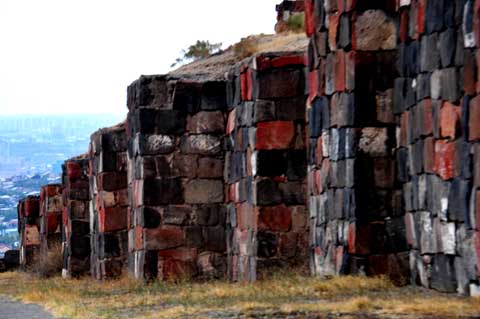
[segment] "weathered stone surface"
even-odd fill
[[[369,10],[358,16],[355,22],[355,26],[356,44],[353,46],[358,50],[365,51],[388,50],[394,49],[396,46],[396,30],[394,22],[384,14],[386,13],[379,10]]]
[[[189,136],[182,137],[180,147],[182,152],[188,154],[213,155],[215,155],[221,152],[221,147],[222,145],[221,140],[219,137],[211,135],[191,135]]]
[[[197,204],[218,203],[223,202],[224,196],[223,185],[222,181],[201,179],[189,181],[185,186],[185,202],[191,204]]]

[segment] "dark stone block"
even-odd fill
[[[452,28],[448,28],[440,34],[438,47],[439,47],[440,54],[442,67],[445,68],[452,66],[454,62],[455,53],[456,39],[456,31]],[[451,2],[450,0],[446,2]]]
[[[300,96],[304,95],[305,77],[303,70],[296,70],[275,69],[271,70],[265,71],[257,73],[254,83],[255,87],[254,94],[254,98],[257,99],[286,98]]]
[[[153,134],[155,130],[155,121],[157,110],[153,109],[140,108],[140,109],[134,111],[133,116],[129,117],[130,123],[131,121],[132,128],[134,132],[138,132],[144,134]]]
[[[160,226],[161,222],[161,216],[160,212],[154,209],[146,207],[142,207],[140,213],[143,218],[143,226],[146,228],[156,228]]]
[[[337,125],[340,127],[349,126],[353,126],[355,123],[355,94],[340,94],[340,97],[338,101],[337,110]]]
[[[277,252],[277,238],[275,234],[263,231],[259,231],[257,234],[258,247],[258,251],[257,253],[258,257],[263,258],[270,258],[275,256]]]
[[[276,119],[275,104],[273,101],[262,100],[258,100],[255,102],[254,111],[254,123],[256,123],[266,121],[273,121]]]
[[[345,215],[344,214],[345,194],[345,193],[344,189],[340,188],[335,190],[334,205],[334,215],[336,219],[344,219]]]
[[[393,109],[395,114],[398,115],[404,112],[405,110],[404,96],[406,79],[404,78],[396,78],[394,84],[394,92],[393,105]]]
[[[472,177],[473,168],[472,155],[470,151],[471,147],[470,143],[465,140],[461,138],[456,141],[457,153],[457,160],[455,164],[457,165],[457,170],[459,173],[459,177],[466,180]]]
[[[186,111],[190,113],[195,113],[199,111],[200,105],[200,95],[201,85],[197,83],[181,82],[177,82],[175,88],[175,92],[173,96],[173,109],[179,111]]]
[[[390,253],[395,252],[393,253],[408,251],[408,247],[406,237],[406,231],[405,222],[403,217],[387,220],[385,224],[387,236],[387,251]]]
[[[351,188],[345,188],[343,197],[344,201],[344,215],[347,220],[354,218],[357,216],[356,203],[356,196],[355,189]]]
[[[179,135],[183,134],[185,130],[186,120],[185,114],[181,111],[173,110],[157,111],[155,122],[156,132],[158,134],[164,134],[169,135],[167,134]]]
[[[304,205],[306,201],[305,195],[306,193],[302,182],[285,182],[287,183],[282,183],[278,186],[282,195],[283,202],[287,205]]]
[[[434,1],[427,1],[425,11],[425,33],[429,34],[443,30],[444,22],[444,0],[436,0]]]
[[[351,44],[351,25],[350,16],[347,14],[342,14],[340,18],[339,24],[338,43],[338,47],[347,50],[350,48]]]
[[[458,221],[463,222],[467,221],[470,226],[469,219],[470,206],[469,204],[470,200],[471,188],[471,181],[467,180],[463,180],[459,178],[455,178],[451,183],[450,191],[448,201],[448,219],[451,221]]]
[[[209,227],[204,227],[203,229],[205,241],[205,249],[208,251],[212,251],[217,252],[224,253],[226,249],[226,238],[225,229],[222,224],[221,226]]]
[[[454,267],[454,257],[446,256],[442,254],[438,254],[433,257],[432,263],[431,280],[431,287],[442,292],[448,292],[452,293],[456,292],[457,285]]]
[[[458,101],[460,97],[461,92],[459,82],[460,78],[459,76],[459,72],[456,68],[452,67],[447,69],[442,70],[441,79],[441,97],[444,99],[454,103]]]
[[[72,234],[74,234],[78,236],[88,235],[90,232],[90,226],[88,220],[87,222],[73,219],[72,221],[71,219],[71,230]]]
[[[257,194],[257,205],[275,205],[280,204],[282,200],[280,192],[277,185],[273,180],[266,178],[256,182]]]
[[[401,183],[405,183],[409,181],[409,173],[408,166],[409,168],[408,154],[408,150],[405,148],[399,148],[396,152],[396,174],[397,180]]]
[[[201,98],[200,109],[208,111],[218,110],[222,110],[226,108],[226,83],[223,81],[212,81],[204,83],[201,89]]]
[[[307,160],[305,150],[292,150],[287,153],[287,169],[286,174],[289,180],[293,181],[298,180],[305,178],[307,170]]]
[[[420,51],[420,71],[425,72],[432,72],[438,69],[440,64],[440,53],[438,49],[438,37],[436,33],[431,35],[425,35],[422,37]]]
[[[282,99],[275,101],[276,115],[277,120],[284,121],[305,121],[305,107],[306,99],[304,95],[299,97],[292,98],[286,99]]]
[[[310,137],[319,137],[321,134],[323,129],[328,129],[330,125],[330,114],[329,110],[328,99],[324,97],[320,97],[315,99],[312,104],[310,111],[309,125]]]
[[[79,235],[76,233],[72,231],[70,242],[71,256],[80,259],[84,259],[90,256],[90,240],[89,236],[85,236]],[[88,222],[87,225],[88,227]]]
[[[226,208],[222,205],[204,205],[196,208],[197,224],[204,226],[208,226],[223,225],[225,221],[226,212]]]
[[[144,204],[147,205],[157,206],[157,205],[180,204],[183,202],[183,189],[180,178],[172,178],[170,179],[148,179],[144,180],[144,184],[143,188],[144,194]]]
[[[202,227],[196,226],[192,226],[190,227],[186,227],[185,230],[185,243],[187,247],[194,247],[199,248],[203,247],[204,243],[204,240]]]
[[[257,166],[257,175],[262,176],[280,176],[284,174],[287,170],[287,163],[286,152],[282,150],[260,150],[256,152],[257,158],[256,162]]]
[[[419,174],[423,173],[424,155],[424,140],[418,140],[417,142],[411,145],[410,161],[411,165],[412,173],[415,174]]]
[[[423,73],[418,75],[417,80],[416,96],[417,100],[418,101],[422,100],[426,98],[430,97],[431,91],[431,85],[430,87],[431,79],[431,74],[429,73]]]
[[[406,66],[405,69],[405,73],[406,77],[412,78],[416,77],[416,76],[419,71],[419,56],[420,50],[418,42],[414,41],[409,44],[406,48],[406,55],[405,62]]]
[[[100,246],[99,257],[101,259],[108,258],[117,257],[121,255],[120,243],[116,235],[114,234],[100,234],[99,237]]]

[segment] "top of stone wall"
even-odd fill
[[[198,60],[174,70],[167,75],[183,80],[188,80],[197,82],[201,82],[221,80],[225,80],[225,75],[233,65],[245,59],[245,56],[236,54],[234,45],[219,53],[211,56],[205,59]],[[284,33],[285,34],[267,35],[262,35],[250,36],[240,42],[240,46],[244,43],[254,47],[247,49],[253,51],[251,56],[258,54],[273,52],[277,53],[286,54],[300,51],[305,52],[308,45],[308,39],[304,34]]]

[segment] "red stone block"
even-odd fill
[[[191,278],[193,276],[197,273],[196,264],[192,261],[184,261],[178,260],[171,258],[159,258],[158,265],[158,276],[160,279],[165,281],[170,280],[178,280],[187,278]]]
[[[407,10],[403,10],[401,11],[400,20],[400,30],[399,34],[400,40],[402,43],[406,42],[408,38],[408,33],[409,15],[409,11]]]
[[[319,75],[318,70],[314,70],[314,71],[309,72],[309,79],[308,83],[309,87],[309,102],[311,103],[315,97],[319,96]]]
[[[25,242],[25,246],[35,246],[40,245],[40,236],[38,228],[36,225],[25,225],[25,236],[24,238]]]
[[[290,121],[276,121],[272,122],[262,122],[257,125],[256,134],[256,149],[265,149],[269,150],[274,149],[286,149],[291,147],[294,138],[295,130],[294,123]]]
[[[244,101],[248,101],[252,100],[253,96],[252,85],[252,71],[249,67],[243,72],[241,74],[241,92],[242,100]]]
[[[346,86],[345,83],[346,71],[345,67],[346,65],[345,58],[345,54],[343,50],[338,50],[335,56],[335,87],[336,91],[340,92],[345,91]]]
[[[258,230],[275,231],[279,231],[286,232],[290,230],[292,223],[292,215],[291,210],[284,205],[278,205],[280,206],[268,207],[263,207],[257,208],[258,212]]]
[[[446,101],[441,108],[440,113],[440,133],[442,137],[451,139],[452,140],[456,139],[460,130],[460,109],[451,103]]]
[[[476,63],[475,58],[473,54],[467,51],[464,57],[463,79],[464,89],[465,94],[471,96],[475,94],[476,90]]]
[[[67,175],[70,180],[73,180],[81,177],[81,167],[78,163],[72,162],[67,162]]]
[[[115,231],[122,230],[127,228],[127,209],[118,206],[111,208],[99,208],[99,231],[103,233]]]
[[[196,248],[178,248],[180,249],[175,249],[165,250],[159,251],[158,256],[161,258],[167,258],[182,261],[192,261],[196,260],[198,256],[198,252]]]
[[[257,220],[255,211],[254,210],[253,206],[246,202],[245,202],[236,205],[237,221],[238,228],[241,230],[254,229],[256,229]]]
[[[55,231],[58,229],[59,223],[60,214],[56,213],[51,213],[47,215],[47,233],[51,234],[56,232]]]
[[[456,162],[457,160],[455,143],[451,143],[444,140],[438,140],[435,144],[435,171],[442,179],[447,180],[452,179],[455,175]]]
[[[431,174],[435,173],[435,141],[433,137],[427,137],[424,141],[424,157],[423,155],[424,163],[424,169],[426,173],[430,173]]]
[[[422,133],[422,135],[427,136],[432,134],[433,132],[433,109],[432,100],[430,99],[424,99],[420,104],[421,110],[423,114],[422,118],[423,120],[421,129]]]
[[[143,248],[143,229],[141,226],[137,225],[135,228],[135,246],[136,250],[142,250]]]
[[[321,166],[323,159],[323,140],[320,136],[319,138],[317,138],[316,156],[317,161],[316,162],[317,165],[320,166]]]
[[[370,253],[370,235],[371,233],[370,228],[371,228],[369,224],[362,224],[352,223],[349,225],[348,244],[348,252],[352,254],[358,254],[365,255]]]
[[[474,7],[474,12],[473,16],[475,40],[476,41],[477,49],[480,45],[480,0],[475,0]]]
[[[472,141],[476,141],[480,140],[480,96],[476,97],[470,101],[469,118],[469,140]]]
[[[36,217],[34,216],[39,216],[40,208],[38,199],[27,198],[24,203],[24,206],[25,216],[31,216]]]
[[[175,248],[183,245],[185,241],[185,234],[183,229],[179,227],[171,226],[162,226],[164,227],[153,229],[144,229],[144,245],[146,250],[161,250]]]
[[[314,0],[305,0],[305,29],[308,37],[311,37],[315,31],[315,27],[314,8]]]
[[[329,22],[329,28],[328,32],[329,44],[331,50],[335,51],[337,48],[337,33],[339,21],[339,15],[340,14],[336,13],[328,16]]]
[[[425,25],[425,9],[426,1],[428,0],[417,0],[417,21],[416,25],[417,37],[418,39],[418,35],[422,35],[424,33]]]
[[[286,56],[282,56],[271,59],[271,60],[270,64],[272,68],[281,68],[289,66],[305,66],[306,64],[304,55],[288,55]]]

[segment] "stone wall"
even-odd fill
[[[18,212],[18,225],[20,248],[20,268],[25,271],[34,269],[35,264],[39,261],[40,239],[40,225],[39,214],[40,210],[39,203],[39,196],[27,196],[26,198],[20,201],[17,208]]]
[[[401,1],[396,13],[400,21],[397,67],[399,75],[395,82],[394,113],[399,118],[400,128],[397,155],[405,202],[407,233],[413,282],[442,291],[468,294],[470,289],[478,290],[480,246],[479,226],[480,194],[477,190],[480,186],[480,103],[478,79],[478,64],[480,57],[476,47],[480,42],[479,21],[480,1]]]
[[[227,127],[225,180],[228,188],[228,215],[227,219],[228,267],[229,279],[255,281],[258,271],[301,264],[306,260],[307,240],[305,198],[306,152],[304,140],[305,128],[305,91],[304,56],[302,52],[286,54],[261,54],[238,64],[229,74],[228,97],[229,114]]]
[[[129,216],[129,268],[136,278],[153,279],[165,279],[183,277],[223,277],[225,265],[225,221],[224,188],[222,180],[224,158],[223,139],[225,128],[225,83],[221,81],[197,81],[193,82],[171,78],[167,76],[143,76],[128,87],[128,121],[129,189],[131,210]]]
[[[62,276],[66,278],[82,276],[88,274],[90,270],[90,233],[89,210],[89,204],[90,196],[88,174],[89,169],[87,155],[83,155],[67,160],[63,166],[62,182],[64,187],[63,192],[62,231],[62,246],[64,263],[63,264]]]
[[[392,95],[395,76],[396,28],[394,17],[395,4],[388,1],[371,3],[367,1],[350,2],[322,1],[307,1],[307,33],[311,39],[308,53],[309,61],[309,104],[307,108],[309,117],[309,204],[312,232],[312,272],[321,275],[364,273],[370,275],[387,274],[399,283],[406,283],[408,279],[408,257],[402,206],[402,194],[395,176],[395,163],[393,152],[396,142],[396,121],[392,111]]]
[[[127,225],[128,203],[127,178],[127,142],[124,122],[114,127],[102,129],[92,134],[89,151],[90,204],[90,221],[91,251],[90,270],[92,277],[99,279],[120,277],[126,265],[128,254],[128,234]]]
[[[54,250],[61,250],[62,236],[62,212],[63,208],[62,195],[62,185],[54,184],[41,187],[40,194],[40,239],[41,243],[40,248],[40,253],[43,260],[50,258],[49,253]]]

